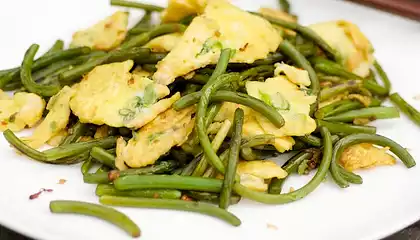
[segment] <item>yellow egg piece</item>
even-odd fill
[[[178,43],[181,39],[182,37],[182,33],[170,33],[172,34],[168,34],[157,37],[153,39],[143,46],[143,47],[148,48],[150,48],[152,52],[170,52]]]
[[[178,111],[171,108],[160,114],[151,122],[144,126],[135,133],[132,139],[127,142],[121,138],[117,141],[117,161],[121,163],[122,162],[133,168],[143,167],[156,162],[160,156],[166,153],[174,146],[180,146],[186,141],[194,126],[193,114],[195,113],[195,107],[194,106]]]
[[[275,177],[280,179],[284,178],[289,174],[274,162],[269,160],[261,160],[259,161],[241,161],[238,163],[237,172],[240,177],[240,183],[248,188],[258,191],[265,192],[268,188],[268,184],[264,181]]]
[[[234,6],[225,0],[210,0],[206,6],[202,15],[195,17],[184,33],[182,38],[167,56],[157,64],[157,70],[152,77],[159,83],[167,85],[174,81],[176,77],[184,75],[196,69],[212,64],[216,64],[220,55],[220,49],[229,48],[233,51],[230,62],[241,63],[251,63],[258,59],[265,58],[270,52],[274,52],[277,48],[282,40],[276,29],[265,19],[242,10]]]
[[[117,11],[117,12],[87,29],[75,32],[73,35],[72,41],[69,47],[75,47],[86,46],[98,50],[105,50],[105,51],[113,49],[119,46],[125,38],[127,33],[128,17],[128,12]]]
[[[351,171],[359,169],[368,168],[372,168],[377,166],[386,165],[394,165],[396,162],[395,158],[391,155],[386,152],[390,149],[388,148],[380,148],[376,147],[369,143],[364,143],[360,144],[353,145],[345,149],[341,156],[339,162],[346,170]]]
[[[374,50],[370,42],[367,38],[356,25],[350,22],[342,20],[332,21],[314,24],[308,26],[317,33],[333,48],[340,53],[342,60],[342,65],[352,72],[363,77],[367,77],[369,75],[369,71],[373,64],[374,60],[373,54]]]
[[[216,116],[214,120],[217,121],[209,127],[209,131],[216,133],[221,124],[218,123],[227,119],[233,121],[235,109],[241,107],[244,111],[244,122],[242,132],[244,138],[251,138],[258,135],[267,134],[271,134],[270,132],[266,132],[261,126],[256,119],[257,113],[251,109],[242,105],[229,102],[224,102],[220,110]],[[291,150],[295,142],[293,138],[289,136],[283,136],[281,137],[276,137],[274,141],[273,146],[280,152],[284,152],[288,150]]]
[[[177,22],[181,20],[186,16],[195,15],[202,12],[207,2],[207,0],[169,0],[167,8],[163,11],[161,16],[162,22]]]
[[[171,97],[166,99],[161,99],[169,94],[169,89],[163,85],[154,83],[153,81],[136,73],[129,73],[133,65],[132,59],[124,62],[102,65],[95,68],[83,78],[83,79],[75,88],[76,92],[70,102],[71,109],[81,122],[101,125],[105,124],[114,127],[125,127],[137,129],[151,121],[159,114],[169,108],[180,96],[178,92]]]
[[[12,97],[9,97],[7,94],[0,90],[1,95],[0,102],[0,130],[3,131],[9,129],[15,132],[23,130],[26,127],[31,127],[35,125],[42,117],[43,112],[45,108],[45,101],[39,96],[33,93],[27,93],[23,92],[17,93]]]
[[[70,115],[70,109],[69,104],[70,98],[74,95],[75,91],[71,88],[65,85],[55,96],[51,97],[47,105],[48,114],[45,118],[36,128],[31,136],[23,138],[26,143],[33,148],[38,148],[45,144],[48,140],[60,133],[64,129],[65,129],[68,123]]]
[[[283,127],[278,128],[274,125],[265,117],[258,113],[256,113],[255,118],[265,133],[273,134],[277,137],[290,136],[301,136],[312,133],[316,128],[315,120],[309,116],[310,109],[310,105],[315,102],[316,96],[307,95],[307,92],[305,88],[300,88],[294,83],[284,76],[277,76],[272,78],[268,78],[265,82],[249,81],[246,84],[246,89],[249,95],[258,98],[277,109],[284,119],[285,123]]]
[[[68,134],[68,133],[67,129],[62,129],[62,130],[48,140],[47,143],[50,146],[55,147],[59,146],[61,142],[65,139]]]

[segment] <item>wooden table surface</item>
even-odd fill
[[[350,1],[355,2],[374,7],[400,15],[411,18],[416,20],[420,20],[420,0],[347,0]]]

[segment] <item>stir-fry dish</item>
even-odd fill
[[[302,199],[315,190],[329,175],[339,187],[345,188],[352,184],[362,184],[362,178],[351,171],[385,165],[395,165],[398,158],[407,168],[415,167],[415,161],[406,149],[387,137],[376,134],[376,128],[368,124],[374,120],[400,117],[399,109],[420,126],[420,113],[396,93],[392,93],[390,80],[374,56],[374,47],[355,24],[344,20],[329,21],[302,26],[286,1],[281,1],[278,9],[262,8],[255,12],[244,11],[225,0],[170,0],[167,8],[122,0],[111,0],[111,5],[144,9],[144,16],[133,28],[128,28],[128,12],[119,11],[92,26],[74,33],[69,48],[65,49],[63,41],[59,40],[42,56],[35,58],[39,46],[35,43],[29,47],[19,67],[0,71],[0,127],[6,139],[16,150],[34,160],[49,164],[80,164],[84,183],[97,184],[96,192],[102,205],[62,200],[50,202],[51,211],[57,213],[78,213],[103,218],[121,227],[135,237],[140,235],[140,230],[133,221],[121,213],[104,205],[172,209],[196,212],[220,218],[237,227],[242,222],[226,209],[244,198],[267,204],[283,204]],[[311,174],[313,178],[300,189],[282,191],[282,186],[288,176],[295,174]],[[293,151],[295,155],[282,165],[273,161],[277,156]],[[32,127],[32,135],[19,138],[14,133]],[[396,107],[381,105],[389,97]],[[160,23],[152,22],[152,14],[160,15]],[[46,144],[52,146],[47,150],[39,151]]]

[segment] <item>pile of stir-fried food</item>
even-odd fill
[[[80,163],[85,183],[98,184],[96,193],[104,205],[175,209],[199,212],[220,218],[238,227],[240,220],[226,210],[229,205],[237,203],[241,197],[269,204],[281,204],[301,199],[316,189],[329,172],[339,187],[348,187],[350,183],[361,184],[363,179],[352,170],[395,164],[396,159],[389,150],[409,168],[415,166],[415,161],[406,149],[390,139],[376,134],[376,128],[368,125],[373,120],[399,117],[398,108],[381,106],[387,96],[416,123],[420,125],[420,114],[396,93],[390,94],[390,81],[374,57],[371,43],[354,23],[342,20],[317,23],[307,26],[299,25],[296,16],[289,13],[287,1],[281,1],[283,9],[262,8],[257,12],[248,12],[234,6],[226,0],[190,1],[170,0],[167,9],[131,1],[112,0],[110,4],[145,9],[144,17],[133,28],[128,29],[128,13],[119,11],[90,27],[74,33],[70,48],[64,50],[62,41],[58,40],[48,52],[38,58],[34,58],[39,46],[34,43],[27,51],[20,67],[0,71],[0,87],[5,91],[14,91],[13,95],[0,91],[0,128],[8,142],[19,151],[37,161],[53,164],[73,164]],[[53,201],[50,206],[52,212],[73,212],[103,217],[108,213],[116,217],[108,219],[135,236],[140,234],[138,227],[128,218],[113,209],[93,204],[69,201]],[[307,174],[315,171],[314,177],[302,188],[281,194],[283,181],[291,174]],[[276,156],[293,150],[296,154],[282,166],[273,161]],[[19,138],[13,133],[33,126],[34,130],[31,136]],[[160,11],[161,24],[151,23],[151,15]],[[54,147],[44,151],[36,150],[46,144]],[[90,170],[99,165],[96,173]],[[204,202],[216,203],[219,207]]]

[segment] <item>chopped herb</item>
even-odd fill
[[[270,95],[269,95],[265,93],[260,90],[259,91],[260,97],[262,101],[266,103],[268,105],[272,106],[271,98]]]
[[[134,97],[133,101],[131,105],[133,106],[131,107],[135,109],[138,108],[142,108],[144,106],[144,102],[142,98],[138,96],[137,96],[135,97]]]
[[[9,123],[13,123],[15,121],[16,117],[16,115],[19,113],[15,112],[17,113],[13,113],[9,118],[8,121]]]
[[[196,57],[203,55],[213,50],[214,49],[222,49],[223,47],[223,46],[221,42],[217,40],[212,37],[210,38],[208,38],[204,43],[202,48],[198,54],[196,54]]]
[[[56,131],[57,127],[57,122],[56,121],[52,121],[50,124],[50,127],[51,131],[54,131],[52,132]]]
[[[165,133],[163,132],[159,132],[151,134],[148,136],[148,140],[150,144],[151,143],[154,141],[162,135]]]
[[[145,107],[147,107],[155,103],[157,99],[157,97],[156,93],[154,89],[154,84],[150,84],[146,86],[144,93],[144,97],[143,102]]]
[[[119,115],[122,116],[125,121],[129,121],[133,119],[134,119],[138,112],[140,112],[142,108],[148,107],[156,102],[157,98],[157,97],[156,93],[154,89],[154,84],[150,84],[146,86],[144,93],[144,97],[136,96],[131,100],[129,102],[127,107],[119,110]]]
[[[272,106],[278,110],[290,110],[290,103],[283,97],[281,93],[278,92],[271,97],[272,101]]]
[[[264,102],[268,105],[273,106],[277,111],[284,110],[290,110],[290,105],[288,101],[278,92],[276,94],[272,95],[270,95],[261,91],[259,91],[260,97],[263,102]]]
[[[304,87],[301,87],[300,90],[301,91],[305,93],[305,95],[309,96],[312,95],[312,90],[308,88]]]
[[[127,108],[124,108],[119,110],[119,115],[122,116],[125,121],[129,121],[133,119],[134,119],[134,118],[136,114],[136,112],[132,110]]]

